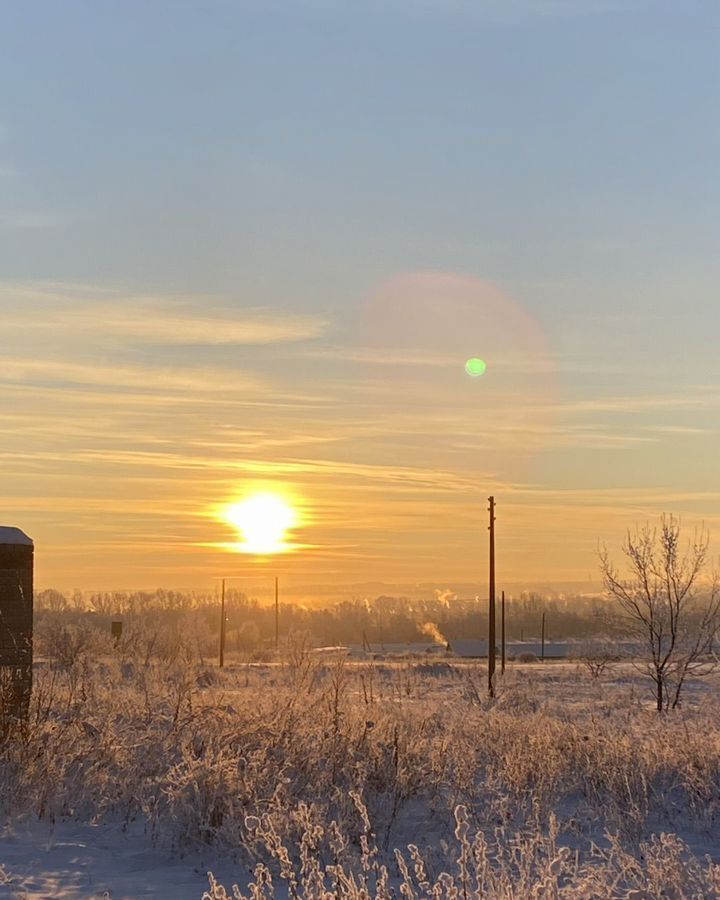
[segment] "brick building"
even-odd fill
[[[34,547],[32,540],[16,527],[0,526],[0,715],[23,716],[27,714],[32,683],[33,582]]]

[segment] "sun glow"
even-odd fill
[[[237,529],[241,538],[236,548],[243,552],[262,555],[288,552],[292,547],[286,541],[286,532],[298,523],[297,511],[281,496],[271,493],[260,493],[227,507],[224,513],[224,519]]]

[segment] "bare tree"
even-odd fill
[[[720,626],[720,587],[717,574],[704,578],[708,557],[709,537],[704,527],[696,531],[685,547],[681,547],[681,524],[674,516],[663,516],[659,528],[647,525],[628,532],[622,548],[630,578],[624,579],[610,557],[606,548],[602,548],[599,555],[605,589],[619,606],[621,622],[629,636],[636,641],[642,658],[641,669],[654,683],[658,712],[678,706],[687,676],[705,676],[715,667],[714,642]]]

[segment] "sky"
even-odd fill
[[[211,586],[222,576],[256,587],[278,572],[286,584],[385,582],[486,582],[487,496],[497,500],[498,579],[512,582],[598,579],[597,544],[620,545],[625,528],[669,512],[691,527],[704,520],[720,549],[719,380],[720,5],[690,0],[306,0],[122,0],[5,0],[0,42],[0,524],[20,526],[35,540],[38,587],[103,589]],[[278,492],[298,508],[290,552],[271,558],[227,550],[237,536],[219,511],[256,491]],[[463,367],[470,356],[486,360],[486,374],[472,379]]]

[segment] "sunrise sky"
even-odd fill
[[[595,577],[597,540],[618,544],[625,526],[667,510],[708,524],[720,552],[720,303],[718,299],[720,178],[720,6],[713,0],[366,0],[270,0],[19,2],[4,3],[0,31],[0,524],[18,525],[35,539],[39,588],[204,587],[221,574],[256,584],[278,571],[287,583],[485,581],[486,497],[497,496],[499,573],[502,579],[556,581]],[[227,549],[237,536],[219,511],[258,490],[289,497],[299,516],[288,538],[294,549],[270,561]],[[488,363],[485,375],[471,379],[463,367],[475,355]]]

